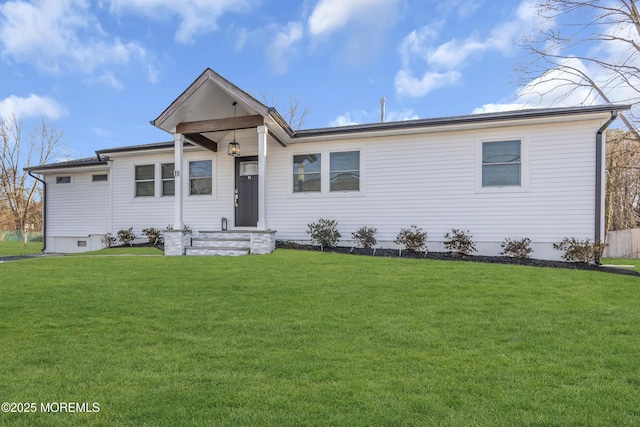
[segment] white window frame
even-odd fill
[[[186,197],[206,198],[207,197],[215,199],[216,191],[216,157],[200,157],[190,156],[183,159],[182,172],[183,176],[182,183],[182,194]],[[133,179],[132,186],[132,198],[134,201],[155,200],[161,198],[171,198],[175,196],[175,191],[173,195],[163,196],[162,191],[162,165],[174,163],[174,175],[173,179],[175,180],[175,174],[176,166],[173,159],[164,159],[151,162],[146,162],[134,163],[131,167]],[[211,161],[212,194],[192,195],[190,193],[189,163],[195,161]],[[154,196],[136,196],[136,189],[135,170],[137,166],[147,166],[154,165]]]
[[[175,161],[168,161],[162,162],[162,160],[159,164],[159,172],[160,176],[159,179],[160,183],[159,187],[159,196],[162,197],[174,197],[175,195],[175,180],[176,182],[175,175]],[[174,170],[173,174],[171,178],[163,178],[162,175],[162,169],[163,165],[167,165],[168,164],[173,164],[174,166]],[[165,195],[164,192],[164,182],[166,181],[173,181],[174,183],[174,194],[170,195]]]
[[[186,179],[184,180],[186,185],[186,193],[191,197],[213,197],[215,193],[215,182],[214,178],[215,174],[215,163],[214,159],[208,158],[192,158],[188,159],[185,159],[186,165],[185,169],[186,173]],[[207,161],[211,162],[211,193],[207,194],[191,194],[191,179],[203,179],[203,177],[192,178],[190,172],[190,166],[192,162],[199,162],[202,161]]]
[[[501,136],[499,137],[487,137],[476,140],[476,170],[475,177],[477,193],[516,193],[529,191],[529,164],[530,160],[529,153],[529,144],[527,136]],[[520,185],[514,186],[491,186],[483,187],[482,183],[483,167],[483,147],[484,143],[499,142],[507,142],[509,141],[520,141]]]
[[[91,181],[93,184],[101,184],[108,183],[109,181],[109,174],[107,173],[97,173],[93,174],[92,172],[92,176]],[[95,177],[97,176],[105,176],[106,178],[107,179],[96,180]]]
[[[331,193],[348,193],[352,194],[359,193],[361,189],[362,181],[361,177],[362,161],[362,154],[361,150],[333,150],[329,152],[329,170],[328,174],[329,176],[328,191]],[[332,154],[345,153],[351,153],[356,151],[358,154],[358,170],[357,168],[358,176],[358,190],[331,190],[331,160]],[[344,173],[354,171],[352,170],[345,170],[343,171],[339,171]]]
[[[289,170],[289,191],[293,194],[297,195],[304,194],[310,194],[315,195],[322,194],[326,186],[323,179],[324,173],[324,164],[327,162],[322,160],[325,159],[325,154],[319,150],[309,150],[294,153],[291,153],[290,159]],[[312,155],[316,154],[320,156],[320,191],[294,191],[294,167],[295,163],[294,158],[297,156]],[[317,172],[309,172],[309,174],[317,174]]]
[[[67,185],[72,186],[73,184],[73,174],[66,174],[64,175],[58,175],[54,176],[54,180],[55,185]],[[69,178],[69,182],[58,182],[58,179],[61,178],[66,178],[68,177]]]
[[[315,149],[299,149],[289,152],[288,169],[287,173],[288,177],[287,183],[289,190],[289,197],[296,198],[302,197],[319,198],[349,198],[362,197],[366,195],[366,151],[365,147],[359,146],[354,147],[348,147]],[[353,152],[356,151],[360,153],[359,163],[359,190],[344,190],[330,191],[330,176],[331,175],[330,164],[331,153],[348,152]],[[294,156],[307,154],[321,154],[321,190],[308,192],[293,192],[293,174]]]
[[[157,180],[158,174],[158,162],[153,162],[151,163],[141,163],[133,165],[133,195],[134,199],[152,199],[156,197],[158,193],[157,184],[158,178]],[[139,166],[154,166],[154,174],[153,181],[154,185],[153,187],[154,191],[154,195],[142,196],[137,195],[137,182],[150,182],[152,179],[140,180],[136,180],[136,168]]]

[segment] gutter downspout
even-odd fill
[[[38,177],[34,175],[29,171],[28,174],[33,178],[43,184],[43,223],[42,227],[43,245],[41,252],[45,253],[44,252],[46,249],[46,228],[47,220],[46,222],[47,217],[46,215],[47,211],[46,207],[47,207],[46,203],[47,199],[46,194],[46,182]]]
[[[603,238],[601,229],[603,220],[602,216],[603,202],[604,197],[603,194],[603,178],[604,174],[603,165],[603,134],[612,122],[616,120],[618,114],[617,110],[611,110],[611,117],[601,126],[596,135],[596,180],[595,223],[595,245],[600,245]],[[601,264],[599,254],[594,261],[597,265]]]

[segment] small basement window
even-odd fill
[[[108,181],[108,174],[94,174],[96,175],[92,175],[92,182],[103,182]]]
[[[77,240],[77,246],[80,247],[86,247],[87,245],[87,241],[83,240],[79,240],[78,242]]]
[[[56,184],[70,184],[71,182],[71,176],[60,176],[56,177]]]

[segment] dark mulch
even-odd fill
[[[0,262],[11,261],[37,257],[40,255],[36,254],[28,254],[30,255],[26,255],[6,256],[0,256]]]
[[[479,256],[475,255],[463,256],[456,254],[446,252],[415,252],[403,250],[391,249],[370,249],[346,247],[337,247],[333,248],[324,248],[324,252],[331,252],[347,254],[387,257],[395,257],[452,261],[464,261],[516,265],[570,269],[581,270],[596,271],[635,276],[640,276],[640,272],[623,268],[607,267],[586,263],[543,260],[537,259],[519,259],[511,257],[499,256]],[[281,248],[320,251],[319,246],[300,244],[288,241],[276,241],[276,247]]]

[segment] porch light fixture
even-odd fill
[[[234,130],[233,139],[231,143],[229,143],[228,150],[228,155],[234,157],[239,157],[240,155],[240,146],[238,142],[236,142],[235,137],[235,127]],[[234,119],[236,116],[236,110],[237,102],[233,102],[234,110]]]

